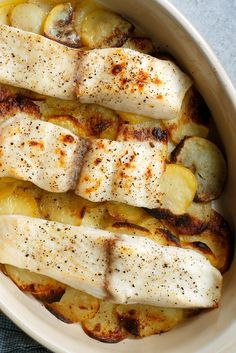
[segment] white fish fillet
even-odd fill
[[[0,25],[0,82],[31,90],[38,93],[65,99],[73,99],[75,96],[74,92],[76,84],[75,83],[78,51],[72,49],[37,34],[31,33],[5,25]]]
[[[122,48],[99,49],[86,51],[71,49],[44,37],[33,33],[29,33],[6,25],[0,25],[0,82],[32,90],[39,93],[64,99],[73,99],[77,96],[81,102],[96,103],[117,110],[130,112],[145,115],[159,119],[173,119],[177,117],[185,94],[192,84],[192,80],[185,74],[172,62],[158,59],[130,49]]]
[[[49,221],[22,216],[6,215],[0,215],[1,226],[0,235],[0,263],[11,265],[45,275],[102,299],[108,299],[116,303],[140,303],[168,307],[180,307],[184,308],[201,307],[215,307],[219,301],[221,293],[222,277],[219,271],[211,265],[209,261],[202,255],[192,250],[169,246],[169,247],[159,245],[151,240],[140,236],[116,235],[110,232],[81,226],[77,227]]]
[[[178,68],[174,63],[164,60],[160,60],[151,56],[126,48],[109,48],[107,49],[98,49],[87,52],[82,52],[79,66],[78,67],[78,76],[76,92],[81,102],[88,103],[96,103],[120,111],[135,113],[152,117],[158,119],[175,119],[180,111],[183,99],[187,91],[192,85],[191,79]]]
[[[117,201],[140,207],[154,208],[159,206],[161,196],[158,192],[160,178],[164,172],[167,149],[167,145],[166,140],[162,141],[158,141],[153,136],[152,140],[144,141],[113,141],[102,139],[93,140],[86,155],[75,192],[78,195],[94,202],[105,201]]]
[[[78,173],[82,159],[87,148],[87,142],[72,133],[68,130],[61,127],[38,119],[34,120],[30,119],[23,113],[17,113],[16,116],[6,121],[0,125],[0,177],[12,177],[17,179],[30,181],[41,188],[53,192],[64,192],[75,188]]]

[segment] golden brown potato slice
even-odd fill
[[[76,7],[74,17],[74,23],[76,31],[79,36],[81,35],[81,30],[82,24],[87,15],[92,12],[101,8],[101,6],[93,1],[94,0],[81,0],[83,1],[79,1]]]
[[[34,193],[29,189],[20,188],[16,188],[13,192],[8,195],[4,197],[0,198],[0,214],[15,214],[28,216],[33,217],[39,217],[40,215],[38,206]]]
[[[209,130],[209,124],[210,114],[208,109],[202,97],[195,88],[190,88],[185,97],[182,106],[179,117],[173,120],[164,120],[163,123],[168,130],[170,138],[176,143],[179,143],[184,137],[189,136],[198,136],[206,138],[208,134]]]
[[[218,198],[222,191],[225,181],[227,172],[227,168],[225,160],[221,152],[217,146],[210,141],[200,137],[187,137],[180,143],[172,153],[171,158],[173,162],[180,164],[192,170],[196,177],[197,181],[197,186],[196,201],[201,202],[208,202]]]
[[[119,118],[115,111],[95,104],[81,104],[73,111],[73,116],[79,121],[81,128],[80,134],[82,137],[97,138],[101,138],[114,140],[117,134],[119,123]]]
[[[106,225],[109,220],[109,215],[105,204],[94,203],[94,205],[91,209],[91,207],[86,208],[85,214],[84,214],[81,225],[94,228],[105,229]]]
[[[207,226],[210,219],[212,210],[211,207],[211,203],[198,203],[192,202],[189,207],[184,214],[180,215],[175,215],[167,210],[157,209],[145,209],[149,214],[158,219],[163,220],[165,224],[169,227],[173,227],[179,234],[198,234],[205,230]]]
[[[141,225],[136,224],[127,222],[114,222],[113,219],[111,219],[109,220],[111,221],[107,220],[106,230],[110,231],[114,233],[121,234],[135,235],[142,236],[149,236],[150,234],[149,230],[143,226]]]
[[[84,46],[91,48],[97,48],[118,47],[122,46],[127,39],[130,33],[133,31],[134,27],[131,23],[124,19],[120,16],[112,12],[102,9],[98,9],[88,14],[84,19],[82,23],[81,30],[81,41]]]
[[[185,246],[184,242],[191,242],[202,243],[206,245],[211,250],[215,257],[215,259],[209,255],[209,250],[198,244],[195,244],[195,250],[201,251],[205,255],[209,258],[213,265],[216,267],[223,273],[228,269],[231,263],[233,255],[233,248],[234,250],[233,242],[233,238],[229,227],[227,223],[223,217],[218,213],[212,209],[212,215],[206,230],[201,233],[197,235],[180,235],[180,239],[183,244],[183,248]]]
[[[42,301],[50,303],[51,302],[59,300],[65,291],[65,285],[57,281],[46,276],[41,275],[31,272],[27,270],[18,268],[10,265],[5,265],[5,272],[19,288],[23,291],[29,292],[38,299]]]
[[[107,202],[106,205],[107,205],[107,209],[111,217],[113,217],[116,221],[121,222],[126,222],[135,223],[139,221],[144,217],[145,217],[145,212],[142,208],[131,206],[130,205],[117,202]]]
[[[168,331],[177,325],[183,318],[183,309],[164,308],[146,305],[117,305],[116,311],[119,317],[121,325],[130,333],[135,336],[140,337],[146,337],[155,334],[159,334]]]
[[[40,203],[40,211],[43,217],[50,220],[72,225],[77,226],[81,224],[84,214],[86,210],[86,206],[87,204],[85,200],[76,195],[72,192],[58,194],[46,192],[44,191],[41,198]]]
[[[146,235],[147,237],[156,242],[160,245],[169,246],[180,246],[180,243],[179,238],[177,232],[173,229],[172,229],[164,222],[160,220],[156,219],[152,217],[149,217],[145,219],[139,224],[143,227],[148,229],[150,233]]]
[[[77,33],[74,28],[73,13],[73,8],[70,2],[56,5],[50,12],[47,17],[44,24],[44,34],[49,38],[70,47],[76,48],[80,47],[80,39]]]
[[[96,298],[90,295],[70,287],[66,287],[65,292],[61,298],[59,302],[57,302],[46,304],[46,308],[54,315],[59,319],[67,323],[75,323],[83,321],[89,319],[93,318],[97,312],[99,308],[99,300]]]
[[[41,113],[46,119],[46,120],[50,117],[54,115],[59,115],[57,116],[64,115],[71,115],[72,113],[75,109],[80,103],[77,102],[72,100],[65,100],[54,98],[48,98],[35,102],[39,108]]]
[[[85,135],[83,129],[83,128],[78,119],[71,115],[51,115],[47,120],[47,121],[56,125],[58,125],[69,130],[76,135],[81,136],[81,135]]]
[[[32,102],[32,101],[25,97],[18,95],[14,94],[13,91],[8,91],[7,89],[1,88],[1,94],[3,99],[0,102],[0,123],[10,118],[18,113],[23,113],[30,117],[32,119],[41,119],[41,115],[38,106]]]
[[[188,169],[179,165],[173,164],[166,165],[166,170],[163,174],[160,180],[160,186],[158,192],[162,195],[161,200],[161,204],[160,208],[165,210],[169,210],[172,214],[181,214],[185,213],[188,208],[193,200],[195,196],[197,185],[196,179],[192,172]]]
[[[116,312],[117,305],[104,301],[100,301],[100,307],[97,313],[93,318],[89,320],[85,320],[82,324],[84,331],[91,337],[103,342],[110,343],[115,343],[120,341],[127,337],[128,335],[127,331],[120,324],[118,316]]]
[[[35,4],[29,3],[24,3],[18,5],[14,7],[10,14],[10,24],[14,27],[27,31],[39,34],[41,33],[44,20],[46,16],[46,12],[41,8]]]
[[[134,125],[136,124],[149,123],[156,127],[161,127],[162,129],[163,125],[162,122],[159,120],[158,120],[141,115],[119,111],[117,112],[123,123],[126,123]]]
[[[130,38],[124,43],[122,47],[125,48],[127,48],[141,52],[145,54],[152,54],[154,51],[154,47],[152,42],[149,38],[141,37],[134,37]]]

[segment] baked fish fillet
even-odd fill
[[[17,113],[15,117],[11,118],[0,125],[0,177],[12,177],[17,179],[30,181],[41,188],[51,192],[64,192],[75,188],[78,173],[82,160],[87,148],[87,142],[72,133],[68,130],[56,125],[38,119],[33,120],[24,113]]]
[[[219,271],[211,265],[209,261],[202,255],[192,250],[169,246],[161,246],[149,239],[141,236],[117,235],[107,231],[85,227],[77,227],[49,221],[22,216],[10,215],[0,215],[0,222],[1,226],[0,235],[1,246],[0,251],[0,263],[12,265],[51,277],[74,288],[81,290],[102,299],[107,299],[116,303],[140,303],[166,307],[179,307],[183,308],[202,307],[214,307],[218,304],[221,293],[222,277]]]
[[[158,192],[161,177],[165,169],[165,162],[167,150],[167,141],[166,136],[163,132],[163,139],[159,138],[155,136],[156,129],[141,129],[144,134],[144,138],[136,139],[132,141],[114,141],[103,139],[93,140],[85,157],[75,193],[86,199],[94,202],[109,201],[116,201],[139,207],[155,208],[160,206],[162,194]]]
[[[0,25],[0,82],[28,89],[39,93],[64,99],[72,99],[77,96],[80,101],[86,103],[96,103],[117,110],[131,112],[148,116],[159,119],[175,119],[180,111],[185,94],[192,84],[192,80],[173,63],[166,60],[161,60],[133,50],[124,48],[114,48],[85,51],[68,48],[56,42],[39,35],[27,32],[5,25]]]

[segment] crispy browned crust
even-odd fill
[[[54,307],[50,305],[50,302],[49,304],[45,304],[45,308],[58,319],[63,322],[68,324],[72,324],[73,322],[73,321],[69,319],[69,318],[65,316],[58,310]]]
[[[199,234],[203,232],[207,227],[208,223],[198,219],[186,213],[181,215],[175,215],[171,213],[168,209],[145,209],[147,213],[148,213],[152,216],[158,219],[165,220],[169,226],[171,226],[180,234],[186,234],[190,235]]]
[[[9,96],[0,102],[0,122],[5,120],[17,114],[18,113],[25,113],[31,116],[36,119],[40,119],[41,117],[40,111],[38,106],[29,99],[25,97],[18,95],[12,95],[14,96]]]
[[[229,268],[232,262],[234,255],[234,237],[232,233],[228,223],[218,212],[214,211],[213,210],[212,215],[210,221],[208,225],[208,229],[219,237],[219,242],[221,243],[221,247],[225,250],[226,256],[226,260],[223,267],[219,269],[222,273],[226,272]]]
[[[168,137],[166,131],[165,131],[158,127],[152,128],[154,127],[143,127],[132,125],[126,124],[122,124],[119,126],[118,135],[120,140],[125,141],[136,141],[140,142],[147,141],[159,141],[165,143],[167,143],[168,139],[166,138]]]
[[[127,337],[129,335],[128,334],[124,329],[122,326],[118,327],[116,331],[112,331],[106,332],[101,331],[101,327],[98,323],[96,326],[93,330],[87,330],[84,324],[82,322],[82,327],[84,331],[88,336],[97,340],[101,342],[108,343],[117,343],[121,341]]]
[[[204,100],[196,88],[192,87],[191,89],[191,93],[190,98],[188,104],[188,109],[187,109],[189,113],[188,116],[190,120],[198,124],[204,125],[208,127],[209,126],[210,118],[210,112]]]
[[[45,303],[51,303],[59,301],[65,292],[65,288],[61,287],[62,288],[52,289],[47,290],[40,292],[34,292],[32,291],[31,293],[36,299],[41,301]]]
[[[139,225],[127,222],[115,222],[112,226],[112,227],[117,229],[125,227],[126,228],[134,229],[136,230],[140,230],[140,231],[149,233],[148,229],[144,227],[140,226]]]

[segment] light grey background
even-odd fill
[[[195,27],[211,47],[231,79],[236,88],[236,0],[169,0]]]

